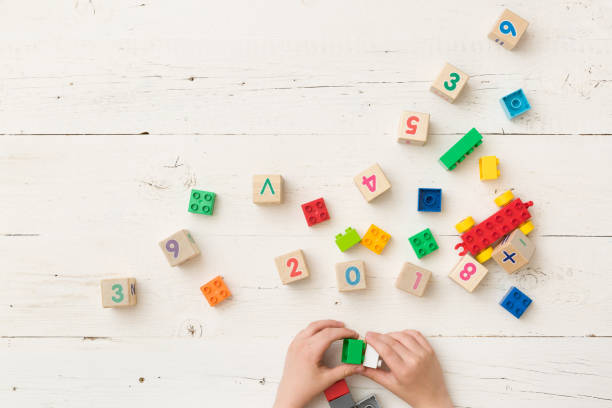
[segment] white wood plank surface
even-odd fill
[[[603,0],[513,1],[504,5],[475,0],[461,2],[339,1],[149,1],[0,1],[0,318],[0,406],[105,407],[115,401],[150,406],[269,406],[273,399],[289,339],[311,319],[339,318],[358,331],[415,328],[430,336],[441,358],[457,407],[609,407],[612,400],[612,315],[611,218],[612,94],[612,3]],[[490,273],[472,295],[445,276],[457,260],[455,223],[470,214],[479,222],[496,210],[492,198],[508,189],[533,202],[535,256],[527,269],[511,276],[489,261]],[[504,6],[529,19],[531,26],[515,51],[507,52],[485,36]],[[138,279],[138,306],[124,310],[103,310],[100,304],[99,279],[130,275]],[[202,257],[179,268],[169,268],[156,242],[183,227],[190,230],[202,250]],[[343,254],[334,246],[333,237],[350,225],[363,234],[372,222],[393,236],[381,257],[360,246]],[[429,84],[447,60],[473,76],[465,92],[453,106],[428,91]],[[423,147],[397,145],[394,137],[401,110],[431,112],[430,141]],[[485,142],[453,172],[446,172],[436,161],[442,152],[474,125],[484,134]],[[251,175],[281,173],[287,183],[282,206],[262,207],[251,204]],[[337,261],[364,258],[368,272],[368,289],[360,293],[338,293],[333,268]],[[299,247],[304,250],[312,277],[286,287],[280,283],[272,258]],[[394,187],[369,205],[354,186],[351,177],[378,161]],[[434,271],[426,296],[417,299],[392,286],[405,260]],[[520,322],[496,305],[511,284],[519,287],[535,300]],[[221,273],[235,296],[218,308],[209,308],[198,287]],[[533,108],[527,115],[507,121],[497,99],[522,86]],[[214,217],[187,213],[188,192],[193,186],[218,193]],[[426,227],[431,227],[441,249],[418,261],[406,238]],[[443,213],[428,214],[416,212],[417,187],[443,188]],[[312,228],[306,226],[299,204],[324,196],[332,219]],[[367,379],[355,378],[349,382],[356,397],[375,391],[386,408],[405,405]],[[486,154],[500,157],[501,179],[486,183],[479,182],[477,158]],[[323,397],[310,405],[326,407]]]

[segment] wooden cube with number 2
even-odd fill
[[[336,264],[336,276],[339,291],[350,291],[366,289],[365,262],[358,260],[354,261],[350,261]]]
[[[528,27],[529,23],[524,19],[507,9],[505,9],[501,16],[498,19],[488,36],[489,39],[493,40],[500,45],[509,50],[513,49],[518,43]]]
[[[451,103],[453,103],[463,89],[469,79],[468,75],[450,64],[446,63],[443,69],[431,86],[429,90]]]
[[[135,288],[136,282],[136,278],[116,278],[112,279],[106,279],[101,281],[102,304],[104,308],[110,308],[131,306],[135,305],[137,301]]]
[[[404,111],[401,116],[398,132],[398,136],[397,141],[400,143],[413,144],[422,146],[426,143],[428,134],[428,128],[430,115],[427,113]]]
[[[374,164],[374,165],[354,177],[355,184],[368,203],[391,188],[391,185],[378,164]]]
[[[397,279],[395,284],[396,288],[403,290],[416,296],[422,296],[432,275],[431,271],[419,267],[406,261],[403,266]]]
[[[310,277],[309,273],[302,250],[296,250],[275,258],[275,263],[281,280],[283,284],[287,284]]]
[[[465,254],[450,272],[449,277],[469,292],[472,292],[477,287],[488,272],[488,269],[481,264],[468,254]]]
[[[182,229],[159,243],[159,245],[169,264],[174,267],[188,261],[201,253],[197,245],[188,230]]]

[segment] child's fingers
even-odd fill
[[[423,348],[417,340],[413,336],[406,332],[393,332],[388,334],[408,350],[408,351],[420,356],[424,354]],[[405,361],[407,357],[400,353]]]
[[[391,372],[380,369],[376,369],[367,367],[364,367],[364,370],[360,374],[367,377],[386,388],[389,389],[395,380]]]
[[[373,332],[368,332],[366,335],[366,342],[371,344],[392,371],[400,370],[404,366],[404,362],[395,349],[394,344],[395,340],[388,336]]]
[[[344,323],[339,321],[333,320],[318,320],[320,321],[315,321],[310,324],[301,332],[307,336],[311,336],[324,329],[325,328],[338,327],[344,327]]]
[[[323,329],[314,336],[315,342],[324,350],[330,346],[332,342],[346,338],[357,338],[359,337],[358,333],[353,330],[342,327],[343,328],[328,328]]]
[[[433,351],[433,349],[423,334],[416,330],[405,330],[404,332],[412,336],[426,351],[431,352]]]
[[[365,368],[363,365],[343,364],[338,366],[328,369],[325,375],[327,376],[327,382],[334,383],[349,376],[356,374],[363,373]]]

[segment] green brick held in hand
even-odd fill
[[[364,341],[356,339],[343,339],[342,357],[341,360],[343,363],[352,364],[363,364],[364,356],[366,345]]]
[[[336,243],[339,249],[343,252],[355,245],[359,243],[361,239],[355,229],[350,227],[346,229],[345,234],[337,234],[335,240]]]
[[[420,259],[425,256],[439,248],[429,228],[428,228],[409,238],[409,241],[417,256]]]
[[[482,143],[482,136],[474,127],[468,132],[445,153],[439,159],[440,163],[448,170],[453,170],[457,165],[465,159],[465,156],[469,155],[472,151]]]
[[[208,215],[212,215],[213,213],[214,206],[216,194],[212,192],[210,192],[192,189],[190,199],[188,211],[192,213],[195,213]]]

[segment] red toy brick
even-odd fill
[[[331,401],[349,393],[350,392],[346,381],[343,379],[335,383],[324,391],[327,401]]]
[[[311,226],[329,219],[330,218],[323,198],[320,198],[307,203],[302,204],[302,209],[307,222],[308,226]]]
[[[476,225],[461,235],[462,242],[456,245],[455,249],[462,248],[463,250],[459,253],[460,257],[464,255],[469,251],[473,256],[477,256],[481,252],[517,228],[532,217],[527,208],[533,205],[532,201],[524,203],[518,198],[513,200],[484,221]]]

